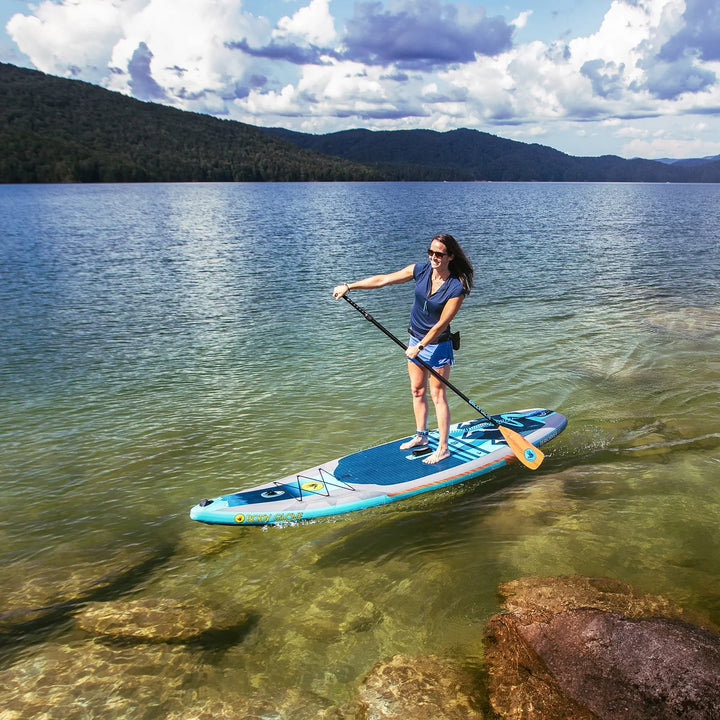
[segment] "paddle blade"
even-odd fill
[[[526,440],[523,436],[507,427],[499,425],[499,429],[511,449],[519,460],[530,469],[537,469],[544,459],[544,455],[541,451]]]

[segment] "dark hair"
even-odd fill
[[[458,242],[452,235],[445,233],[440,233],[433,238],[433,241],[437,241],[444,244],[449,254],[453,255],[453,258],[449,264],[449,268],[451,275],[461,280],[467,294],[469,294],[473,285],[474,269],[472,264],[467,257]]]

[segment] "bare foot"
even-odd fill
[[[437,463],[446,458],[450,457],[450,452],[446,449],[442,451],[438,448],[430,455],[421,462],[428,464],[433,464]]]
[[[421,446],[424,446],[428,444],[428,437],[415,434],[409,441],[407,441],[399,446],[401,450],[405,450]]]

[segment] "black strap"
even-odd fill
[[[430,344],[437,344],[451,340],[451,334],[449,328],[437,339]],[[414,338],[419,341],[423,338],[417,336],[417,334],[413,332],[412,328],[408,327],[408,333]]]

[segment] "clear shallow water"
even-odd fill
[[[315,717],[319,708],[351,700],[359,681],[378,660],[396,653],[441,653],[481,667],[483,625],[498,608],[497,583],[529,574],[610,575],[720,619],[719,358],[720,188],[712,185],[349,184],[0,187],[0,470],[3,480],[0,568],[5,612],[84,600],[140,599],[152,606],[166,599],[251,613],[255,620],[239,639],[217,648],[99,642],[66,616],[0,639],[0,705],[20,714],[50,706],[62,717],[164,717],[191,707],[264,703],[282,717]],[[331,300],[331,285],[422,260],[429,239],[440,230],[454,233],[476,264],[477,284],[456,322],[463,344],[451,379],[488,412],[539,406],[558,408],[571,421],[535,474],[515,466],[480,481],[382,508],[292,528],[209,528],[189,521],[188,510],[198,499],[256,484],[413,431],[405,364],[399,349],[346,304]],[[401,337],[408,319],[409,285],[356,294],[355,299]],[[470,406],[451,399],[454,421],[473,417]],[[82,668],[93,668],[80,693],[69,690]]]

